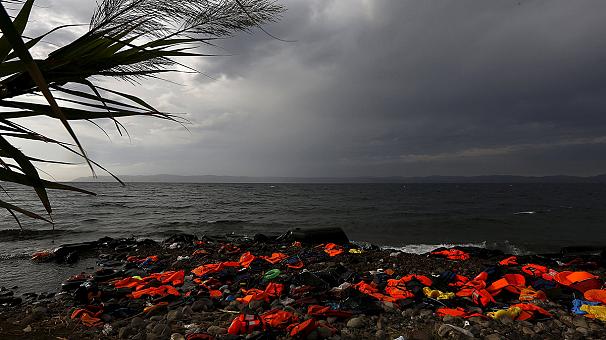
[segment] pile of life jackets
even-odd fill
[[[131,295],[133,299],[138,299],[144,296],[163,297],[170,295],[176,296],[180,296],[180,292],[174,287],[178,287],[184,285],[184,271],[169,271],[161,273],[155,273],[145,277],[128,277],[114,282],[114,287],[119,288],[129,288],[134,289]],[[162,285],[151,285],[152,282],[158,282]]]

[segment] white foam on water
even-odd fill
[[[438,248],[450,248],[458,246],[463,247],[469,247],[486,248],[487,246],[486,241],[479,243],[467,243],[453,244],[449,243],[435,244],[411,244],[399,247],[389,246],[382,246],[381,249],[390,249],[406,253],[417,254],[422,254],[427,253],[434,250]]]
[[[529,215],[538,213],[535,211],[521,211],[519,212],[515,212],[514,215],[529,214]]]

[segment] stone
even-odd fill
[[[208,327],[207,332],[208,333],[216,337],[227,333],[227,329],[217,326],[213,325]]]
[[[204,298],[194,302],[192,305],[192,310],[195,312],[206,311],[210,309],[213,305],[212,301],[209,299]]]
[[[250,302],[248,306],[251,310],[255,310],[262,309],[264,304],[264,301],[262,300],[254,300]]]
[[[151,317],[150,316],[150,320],[156,322],[164,320],[164,316],[160,315],[155,315]]]
[[[306,338],[308,340],[317,340],[319,338],[317,330],[314,330],[308,334]]]
[[[172,322],[177,321],[183,319],[183,315],[184,316],[181,310],[172,310],[168,312],[167,316],[167,320],[168,322]]]
[[[134,317],[131,321],[130,326],[135,329],[140,329],[145,327],[145,322],[142,318],[138,317]]]
[[[445,338],[448,332],[452,329],[449,325],[443,324],[438,328],[437,333],[441,338]]]
[[[585,317],[580,316],[576,316],[572,321],[573,325],[576,327],[581,327],[586,329],[589,328],[588,324]]]
[[[378,339],[386,339],[387,337],[386,332],[382,330],[378,330],[375,334],[375,337]]]
[[[522,333],[529,336],[535,334],[535,332],[529,327],[522,327]]]
[[[456,322],[457,319],[454,317],[450,315],[447,315],[443,317],[442,321],[445,323],[452,323]]]
[[[585,337],[589,334],[589,330],[587,328],[583,327],[578,327],[577,326],[576,331],[581,334]]]
[[[490,334],[484,337],[484,340],[500,340],[504,339],[498,334],[494,333],[492,334]]]
[[[31,325],[29,325],[23,329],[23,332],[28,333],[32,331],[32,329]]]
[[[347,327],[354,328],[363,328],[365,325],[366,318],[363,316],[359,316],[361,317],[355,317],[351,319],[347,322]]]
[[[317,329],[319,337],[325,339],[323,338],[328,338],[332,335],[332,331],[328,328],[324,327],[320,327]]]
[[[513,323],[513,319],[509,316],[504,316],[499,319],[499,320],[502,324],[507,325],[511,325]]]
[[[184,306],[182,309],[182,313],[185,317],[189,317],[193,314],[193,310],[191,306],[187,305],[189,306]]]
[[[574,325],[573,320],[571,316],[566,315],[561,317],[560,316],[560,321],[566,325],[570,327],[572,327]]]
[[[434,314],[432,310],[424,309],[419,312],[419,317],[424,319],[429,317]]]
[[[173,333],[170,338],[170,340],[184,340],[186,339],[182,334],[178,333]]]
[[[129,327],[123,327],[121,328],[120,328],[118,337],[121,339],[127,339],[129,336],[131,332],[131,328]]]

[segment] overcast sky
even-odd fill
[[[172,78],[182,85],[152,80],[137,88],[113,81],[110,86],[120,86],[148,100],[162,110],[187,113],[189,132],[177,124],[146,118],[123,119],[133,139],[110,133],[111,140],[89,123],[76,124],[89,155],[119,175],[152,174],[274,176],[390,176],[502,174],[535,175],[565,174],[590,175],[606,172],[606,34],[606,0],[465,1],[421,0],[282,0],[288,9],[280,22],[266,27],[274,35],[295,42],[281,42],[257,31],[219,42],[231,56],[189,60],[189,64],[210,76],[176,75]],[[48,30],[54,24],[87,22],[95,6],[93,0],[40,0],[30,31]],[[86,167],[41,166],[59,180],[89,175]],[[58,124],[38,118],[27,123],[57,136],[65,134]],[[23,145],[30,153],[65,160],[70,158],[60,151]],[[78,32],[55,34],[51,40],[61,44],[75,37]],[[111,122],[102,125],[111,129]]]

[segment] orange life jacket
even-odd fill
[[[537,291],[530,287],[525,288],[521,289],[519,299],[521,301],[543,300],[547,299],[546,295],[543,291],[539,290]]]
[[[308,306],[307,314],[311,316],[324,317],[348,318],[354,315],[350,312],[337,310],[333,310],[327,306],[313,305]]]
[[[250,267],[250,264],[257,258],[249,252],[246,252],[242,254],[239,260],[239,264],[243,267],[246,268]]]
[[[584,292],[584,298],[589,301],[598,302],[605,304],[606,304],[606,289],[591,289]]]
[[[549,312],[542,308],[533,304],[527,303],[516,304],[510,307],[519,307],[522,311],[516,318],[516,320],[524,321],[532,318],[537,315],[541,315],[547,317],[553,317]]]
[[[275,264],[280,262],[289,257],[287,255],[283,253],[274,253],[270,256],[260,256],[260,258],[261,258],[272,264]]]
[[[260,316],[263,323],[264,328],[285,329],[288,325],[293,323],[298,322],[298,317],[294,315],[294,314],[290,312],[277,309],[268,311]]]
[[[443,251],[435,251],[430,253],[433,255],[437,255],[444,256],[449,259],[452,260],[463,260],[461,261],[467,260],[471,257],[470,256],[469,254],[461,250],[450,248],[452,249],[441,250]]]
[[[486,289],[491,295],[496,296],[504,289],[515,294],[520,294],[521,290],[525,287],[525,279],[523,275],[519,274],[506,274],[500,279],[495,281],[488,287]]]
[[[584,293],[589,290],[602,288],[602,282],[599,277],[587,272],[575,272],[565,271],[558,273],[555,277],[555,281],[563,285],[579,291]]]
[[[511,266],[518,265],[517,258],[516,256],[511,256],[507,258],[500,261],[499,264],[499,265],[504,266]]]
[[[228,333],[232,335],[249,334],[256,330],[260,330],[262,327],[262,321],[260,317],[255,315],[247,314],[241,314],[234,319],[228,329]]]
[[[218,272],[228,267],[239,267],[241,263],[237,262],[221,262],[223,263],[208,264],[202,265],[192,270],[192,273],[198,276],[204,276],[204,275]]]
[[[170,295],[177,296],[181,296],[178,290],[172,286],[168,285],[164,285],[157,287],[150,287],[145,289],[137,290],[131,293],[131,296],[135,299],[141,298],[141,297],[146,295],[153,296],[159,296],[164,297]]]
[[[344,252],[343,247],[333,243],[327,243],[324,248],[324,252],[331,256],[331,257],[336,256],[343,253]]]
[[[299,337],[304,338],[308,335],[313,331],[319,327],[318,323],[313,319],[309,319],[305,321],[298,324],[292,325],[288,327],[290,331],[289,335],[292,337]]]
[[[480,313],[474,312],[471,313],[460,307],[454,308],[441,307],[436,310],[436,315],[440,317],[443,317],[449,315],[449,316],[466,318],[475,317],[480,317],[484,318],[485,316]]]

